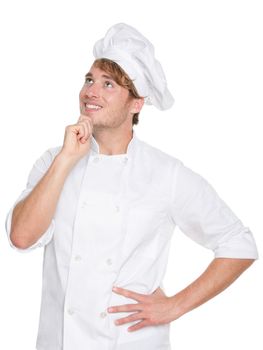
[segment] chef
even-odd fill
[[[170,350],[169,329],[171,323],[215,296],[226,288],[259,257],[253,235],[202,176],[185,166],[182,161],[160,150],[138,138],[134,129],[139,120],[139,114],[145,105],[153,105],[161,111],[172,107],[174,100],[168,89],[164,71],[155,56],[154,48],[150,41],[134,28],[122,22],[111,27],[103,38],[94,44],[95,59],[85,77],[84,84],[79,94],[80,116],[75,123],[66,127],[63,145],[48,149],[35,163],[29,175],[27,185],[15,202],[6,219],[6,228],[10,245],[19,252],[29,252],[39,247],[44,247],[42,296],[38,335],[36,346],[38,350],[103,350],[166,350]],[[165,294],[162,283],[166,269],[171,238],[176,225],[194,241],[213,252],[214,258],[204,272],[186,288],[171,296]]]

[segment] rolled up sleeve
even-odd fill
[[[199,244],[213,251],[216,258],[222,257],[229,258],[237,258],[258,259],[258,253],[254,237],[249,228],[245,226],[229,207],[219,196],[212,186],[201,176],[179,162],[176,166],[173,177],[171,205],[171,218],[184,234]]]
[[[20,252],[23,253],[29,252],[36,248],[45,246],[50,242],[53,236],[55,228],[55,222],[54,217],[52,220],[48,228],[38,240],[33,244],[27,248],[24,249],[16,247],[12,242],[10,238],[11,230],[11,226],[13,211],[15,207],[19,202],[27,197],[31,192],[46,172],[51,164],[54,158],[54,153],[57,153],[58,148],[52,148],[54,149],[47,150],[35,163],[29,174],[26,187],[19,196],[9,211],[6,217],[5,226],[8,240],[11,247]]]

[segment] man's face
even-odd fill
[[[117,84],[110,75],[98,68],[92,66],[90,70],[86,75],[85,82],[79,94],[80,104],[80,110],[81,114],[91,117],[93,122],[93,126],[95,129],[108,128],[117,128],[124,123],[132,125],[133,109],[133,105],[134,99],[129,97],[129,91]]]

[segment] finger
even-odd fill
[[[85,142],[88,138],[89,134],[89,128],[86,122],[82,121],[83,122],[79,122],[78,125],[82,125],[84,129],[84,133],[83,137],[85,140]]]
[[[83,122],[76,124],[76,132],[78,140],[82,143],[85,143],[86,142],[87,132],[87,128]]]
[[[80,140],[84,143],[85,142],[91,137],[92,133],[92,128],[90,124],[87,120],[84,120],[84,121],[77,123],[83,125],[84,129],[85,129],[85,133],[82,140]]]
[[[114,321],[115,325],[123,325],[123,324],[139,320],[142,320],[143,316],[142,318],[142,313],[140,312],[136,313],[135,313],[126,317],[122,318],[119,319]]]
[[[78,121],[78,122],[89,119],[91,118],[85,115],[81,114],[80,115]]]
[[[143,305],[141,304],[124,304],[126,305],[113,306],[108,308],[108,312],[114,313],[119,312],[126,312],[135,311],[139,311],[143,310]]]
[[[130,332],[138,330],[144,327],[149,325],[150,324],[146,321],[148,320],[143,320],[139,322],[132,326],[127,329]]]
[[[83,122],[87,125],[88,129],[88,138],[92,135],[93,129],[93,123],[91,118],[87,116],[81,115],[79,119],[79,122]]]
[[[73,133],[80,139],[80,138],[84,136],[84,129],[82,125],[76,124],[74,125],[68,125],[65,130],[66,134]]]
[[[112,289],[115,293],[120,294],[126,297],[131,298],[137,301],[142,302],[145,300],[146,295],[134,292],[123,288],[117,287],[113,287],[113,289]]]
[[[89,119],[87,119],[86,122],[88,126],[89,130],[89,138],[92,134],[93,130],[93,124],[91,120]]]
[[[88,116],[81,114],[78,120],[78,122],[85,121],[90,121],[88,122],[92,123],[92,118]]]

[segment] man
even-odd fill
[[[181,161],[153,147],[138,139],[133,129],[144,103],[152,104],[161,110],[171,107],[173,103],[161,65],[155,58],[152,44],[134,28],[121,23],[110,28],[105,37],[97,42],[94,47],[95,60],[86,76],[84,85],[80,92],[80,117],[77,123],[66,128],[63,146],[47,150],[35,164],[29,176],[27,187],[10,211],[6,224],[10,244],[20,251],[29,251],[37,247],[45,246],[41,313],[37,343],[37,350],[109,349],[113,350],[156,349],[169,350],[169,326],[171,322],[215,296],[231,284],[257,257],[257,250],[252,234],[221,199],[206,180],[183,165]],[[204,273],[190,285],[175,295],[168,297],[161,288],[167,262],[170,240],[176,224],[184,233],[203,246],[213,250],[215,257]]]

